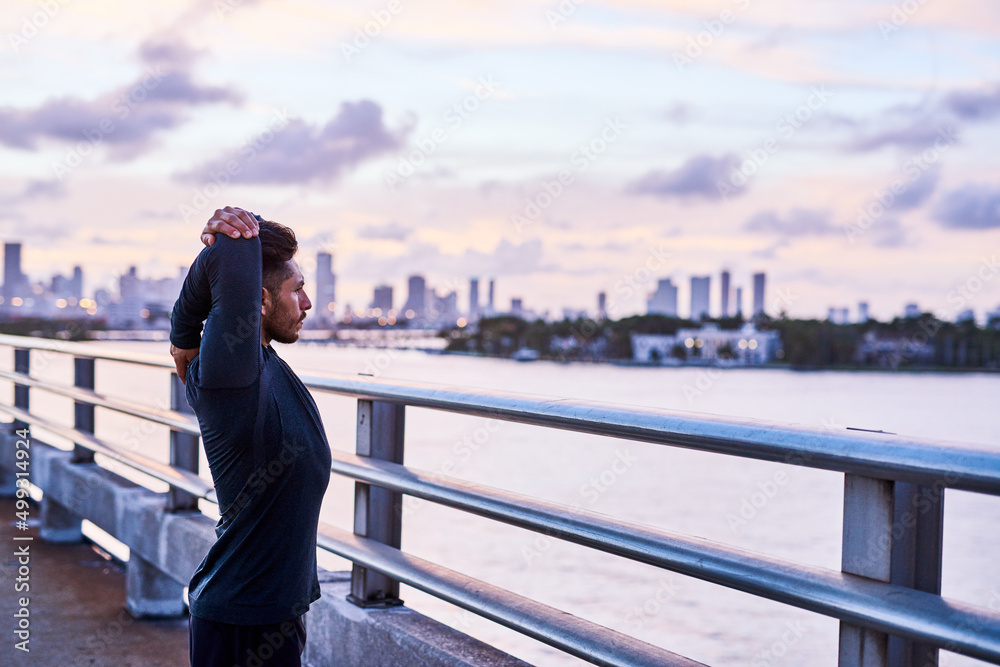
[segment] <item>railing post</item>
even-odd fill
[[[894,492],[894,524],[891,583],[938,595],[941,591],[944,486],[896,482]],[[894,667],[938,667],[938,648],[891,635],[889,639],[889,664]]]
[[[79,388],[94,390],[95,386],[95,359],[86,357],[74,357],[74,385]],[[76,429],[90,433],[94,433],[95,425],[95,409],[93,405],[85,402],[74,401],[74,424]],[[75,444],[72,459],[73,463],[94,463],[94,452],[88,449]]]
[[[197,435],[171,430],[170,437],[170,464],[175,467],[193,472],[197,474],[199,469],[199,439]],[[198,498],[194,495],[172,486],[169,491],[167,510],[173,512],[198,510]],[[186,414],[194,414],[186,399],[185,386],[180,380],[176,373],[171,373],[170,383],[171,409]]]
[[[357,442],[357,455],[399,463],[403,463],[405,406],[392,403],[358,400]],[[356,481],[355,488],[355,506],[354,533],[389,545],[398,549],[401,545],[402,493]],[[403,604],[399,597],[399,582],[380,573],[354,564],[352,573],[350,601],[362,607],[383,607]]]
[[[891,581],[891,547],[894,501],[893,482],[845,473],[842,555],[842,571],[885,582]],[[840,622],[839,667],[888,667],[888,636],[884,633]]]
[[[934,594],[940,594],[943,514],[943,486],[930,486],[875,479],[847,473],[845,477],[844,523],[842,555],[842,571]],[[938,648],[840,622],[840,667],[935,667],[938,663]]]
[[[14,351],[14,371],[21,374],[28,375],[30,370],[30,349],[16,348]],[[30,410],[30,395],[28,386],[14,383],[14,406],[26,411]],[[13,431],[17,431],[22,429],[27,428],[27,424],[19,420],[13,420]]]

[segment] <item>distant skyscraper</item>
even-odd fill
[[[753,316],[764,314],[765,288],[765,273],[762,272],[753,274]]]
[[[921,316],[921,310],[918,304],[914,303],[906,304],[904,312],[904,317],[909,318],[916,318]]]
[[[414,275],[409,277],[408,282],[408,297],[403,309],[404,316],[408,318],[422,318],[426,315],[427,289],[424,277],[419,275]]]
[[[743,287],[737,287],[735,291],[735,314],[738,318],[743,316]]]
[[[607,315],[606,308],[606,292],[599,292],[598,297],[598,308],[597,317],[601,320],[606,319]]]
[[[727,269],[721,272],[721,317],[725,318],[730,316],[729,309],[730,283],[730,273]]]
[[[488,313],[492,315],[496,312],[495,309],[495,303],[494,299],[495,293],[495,281],[492,277],[489,282],[488,303]]]
[[[71,294],[74,298],[81,299],[83,296],[83,272],[81,266],[74,266],[73,273],[69,286]]]
[[[709,315],[710,283],[710,276],[691,277],[691,302],[690,319],[696,322]]]
[[[511,314],[515,316],[521,316],[523,312],[522,298],[512,298],[511,305]]]
[[[10,243],[5,243],[4,277],[3,290],[3,295],[9,297],[21,295],[25,290],[25,277],[21,270],[21,243]]]
[[[478,278],[470,278],[469,315],[470,319],[476,318],[479,314],[479,282]]]
[[[676,317],[678,314],[677,303],[677,296],[678,290],[677,286],[672,284],[671,279],[659,279],[656,291],[647,300],[647,314],[655,314]]]
[[[393,288],[388,285],[380,285],[375,287],[374,292],[374,297],[372,303],[372,308],[381,309],[380,315],[387,315],[393,306]]]
[[[869,310],[869,306],[868,302],[859,302],[858,307],[858,323],[864,323],[870,321]]]
[[[336,303],[335,293],[336,279],[332,266],[333,258],[330,253],[318,252],[317,257],[316,284],[316,308],[318,317],[327,324],[336,319],[335,313]]]

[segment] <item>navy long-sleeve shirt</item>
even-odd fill
[[[187,370],[186,395],[198,418],[222,516],[216,529],[218,539],[191,579],[189,587],[190,612],[199,619],[239,625],[277,624],[303,614],[320,595],[316,569],[316,537],[320,506],[329,481],[331,457],[319,411],[305,386],[273,349],[260,343],[261,253],[259,238],[235,239],[218,234],[213,245],[203,250],[193,263],[172,313],[171,343],[180,349],[201,348]],[[260,405],[263,409],[260,424],[257,419]]]

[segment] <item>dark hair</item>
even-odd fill
[[[288,264],[297,252],[297,242],[294,232],[289,228],[278,223],[261,219],[260,216],[256,216],[259,221],[259,237],[261,245],[262,259],[262,281],[263,287],[273,294],[277,293],[285,280],[292,275],[292,271]]]

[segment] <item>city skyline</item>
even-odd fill
[[[479,301],[479,276],[469,277],[467,293],[462,291],[460,281],[450,280],[442,284],[430,284],[423,274],[408,275],[406,299],[398,308],[393,284],[384,281],[374,285],[369,301],[337,303],[335,287],[339,279],[333,268],[334,254],[320,250],[315,256],[313,279],[306,284],[315,304],[309,327],[328,328],[357,318],[375,320],[384,327],[406,319],[442,327],[457,323],[461,327],[481,317],[510,314],[524,317],[550,319],[588,317],[617,319],[629,314],[609,312],[606,291],[593,295],[591,307],[580,309],[565,306],[556,311],[530,309],[531,297],[511,296],[509,310],[495,303],[496,278],[489,277],[485,303]],[[141,319],[167,318],[188,269],[181,265],[174,276],[162,278],[140,278],[135,264],[117,276],[116,282],[92,289],[92,298],[86,298],[83,267],[76,265],[69,277],[57,272],[47,280],[31,281],[23,271],[21,242],[4,243],[3,282],[0,286],[0,315],[26,314],[69,317],[75,313],[104,316],[112,326],[131,328],[142,325]],[[764,312],[771,317],[781,316],[796,297],[780,288],[770,298],[766,292],[766,273],[752,273],[752,311],[743,313],[742,284],[732,282],[732,272],[724,268],[719,270],[720,284],[717,296],[713,296],[711,276],[690,276],[689,302],[686,318],[693,321],[738,316],[748,320]],[[656,289],[647,293],[645,313],[676,317],[686,316],[678,307],[680,290],[671,277],[655,279]],[[838,325],[872,320],[867,300],[856,302],[856,317],[851,315],[850,307],[828,305],[825,319]],[[984,323],[1000,315],[1000,306],[977,315],[970,307],[957,312],[953,321],[978,320]],[[914,317],[926,312],[919,304],[909,300],[895,316]],[[309,257],[298,256],[299,262],[309,266]],[[464,296],[469,309],[463,309],[460,304]],[[729,303],[735,305],[730,315]]]
[[[1,238],[25,241],[25,267],[34,280],[80,263],[88,280],[108,283],[129,263],[153,278],[170,277],[198,253],[198,231],[216,207],[238,205],[294,227],[308,256],[322,249],[339,257],[338,299],[363,304],[374,284],[425,271],[430,284],[493,274],[500,279],[497,304],[531,293],[534,310],[592,309],[592,294],[605,291],[613,313],[642,313],[658,278],[716,275],[721,265],[739,277],[762,271],[790,296],[790,315],[823,318],[830,307],[866,299],[872,316],[886,320],[912,300],[946,320],[971,307],[980,314],[1000,304],[995,248],[1000,235],[1000,169],[993,158],[1000,101],[995,65],[1000,59],[1000,7],[962,0],[894,18],[892,8],[851,1],[831,6],[813,1],[741,7],[719,33],[714,9],[688,0],[594,0],[555,24],[546,16],[559,6],[521,0],[472,6],[437,0],[399,15],[358,53],[343,48],[371,18],[370,10],[345,2],[248,2],[215,6],[165,4],[148,13],[122,1],[65,3],[39,27],[31,23],[38,6],[29,2],[0,5],[0,20],[9,26],[7,75],[0,96]],[[623,296],[614,287],[652,261],[660,265],[642,289]]]

